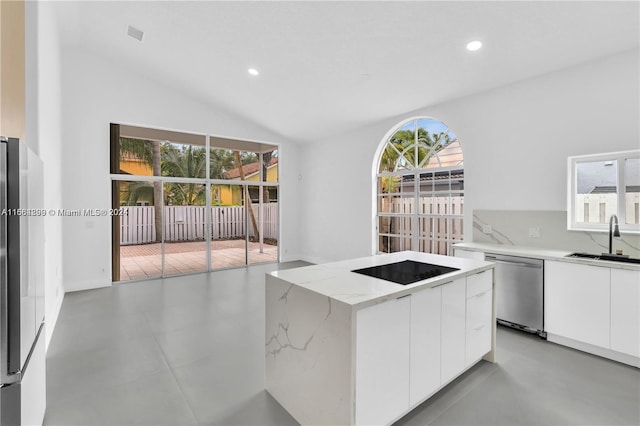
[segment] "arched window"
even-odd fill
[[[456,135],[441,121],[426,116],[403,121],[383,140],[377,160],[376,186],[377,198],[377,252],[392,252],[411,250],[439,254],[449,254],[451,244],[463,240],[464,171],[462,150]]]

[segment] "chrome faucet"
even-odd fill
[[[610,217],[609,226],[609,254],[613,254],[612,247],[612,238],[613,236],[618,237],[620,237],[619,227],[618,223],[618,219],[616,215],[615,214]],[[615,219],[615,228],[612,228],[614,219]]]

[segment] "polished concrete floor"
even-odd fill
[[[264,391],[264,273],[275,269],[302,266],[303,262],[271,264],[218,272],[119,285],[109,288],[66,294],[47,357],[47,409],[44,425],[296,425],[295,420]],[[497,339],[498,364],[491,364],[483,361],[399,421],[399,425],[640,425],[640,371],[634,368],[547,342],[536,337],[499,327]]]

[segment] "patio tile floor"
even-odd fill
[[[160,277],[162,272],[162,248],[160,243],[120,246],[120,281],[135,280]],[[165,276],[198,272],[206,272],[206,245],[205,241],[195,242],[165,243]],[[245,240],[225,240],[223,241],[212,241],[211,250],[211,269],[220,269],[245,265]],[[278,261],[278,251],[277,246],[264,244],[262,254],[259,243],[249,242],[249,264]]]

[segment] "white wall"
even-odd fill
[[[62,165],[63,205],[65,209],[110,208],[109,149],[109,123],[122,123],[154,128],[161,128],[283,144],[280,150],[281,214],[282,234],[280,244],[284,260],[299,258],[298,247],[298,149],[295,143],[284,141],[276,135],[258,126],[194,100],[171,88],[149,80],[132,70],[98,56],[94,52],[70,47],[63,49],[62,76],[63,97],[62,102],[62,132],[63,136]],[[64,241],[63,248],[65,290],[70,291],[111,285],[111,219],[107,217],[64,217],[63,222]]]
[[[313,261],[337,260],[371,254],[373,221],[372,168],[375,153],[385,134],[402,119],[418,115],[432,116],[448,124],[461,140],[465,162],[465,234],[470,241],[472,223],[471,214],[473,209],[510,210],[566,210],[566,156],[640,148],[640,118],[639,51],[633,50],[475,95],[416,111],[304,147],[301,152],[301,166],[304,171],[302,239],[304,258]]]
[[[62,144],[60,116],[61,102],[60,73],[60,53],[56,21],[51,2],[25,2],[26,80],[26,142],[40,157],[43,162],[44,184],[44,206],[48,209],[57,209],[62,207],[61,162],[61,148]],[[48,348],[64,295],[62,261],[62,224],[59,217],[45,216],[44,246],[45,330],[45,343]]]

